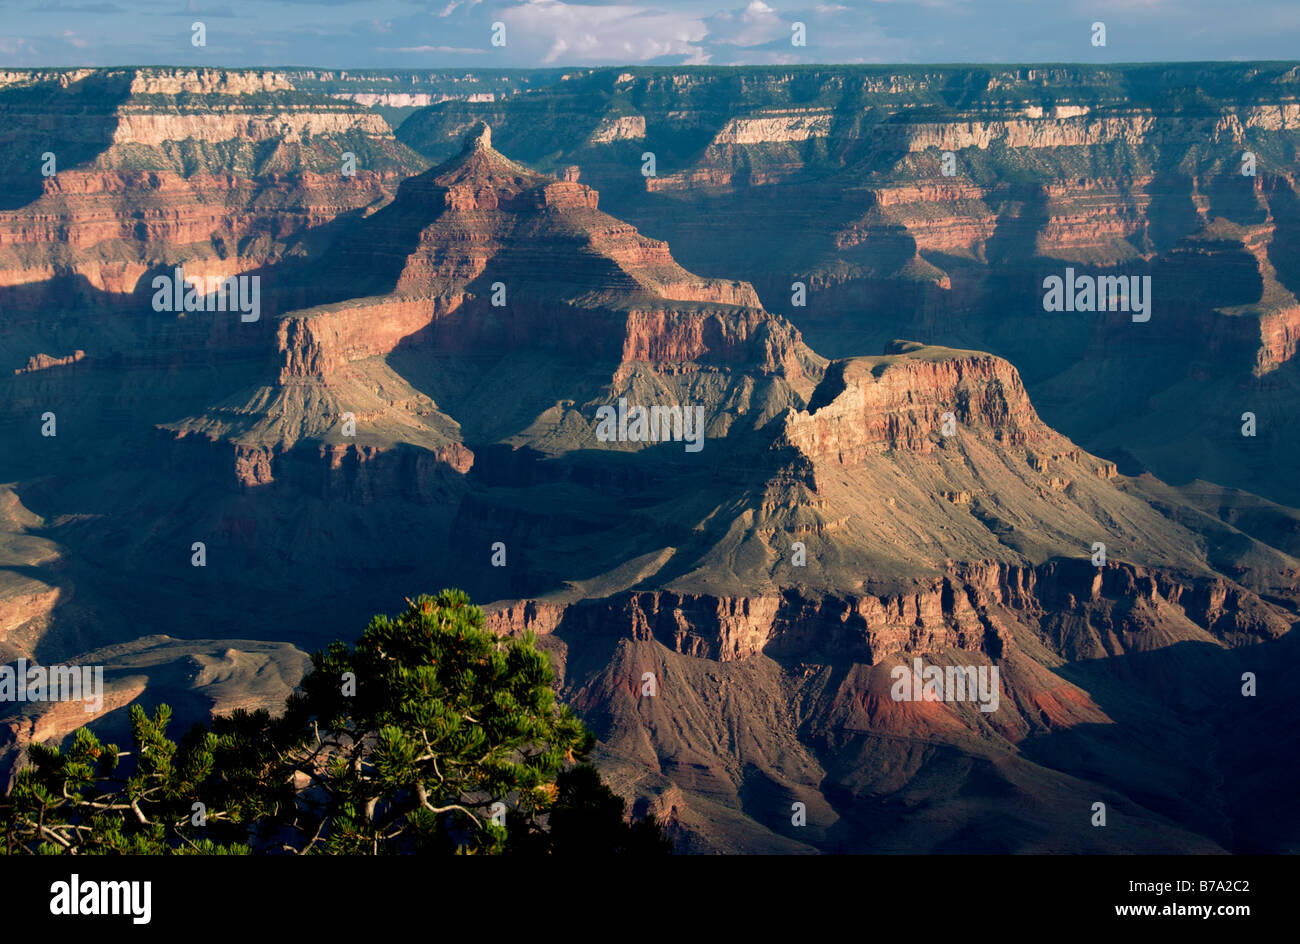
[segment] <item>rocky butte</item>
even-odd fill
[[[766,308],[788,315],[819,352],[837,357],[874,350],[898,337],[996,352],[1020,366],[1045,416],[1091,451],[1115,457],[1131,475],[1147,470],[1170,481],[1213,480],[1295,506],[1300,490],[1289,471],[1300,462],[1297,440],[1287,432],[1297,385],[1300,204],[1295,168],[1300,139],[1300,69],[1295,62],[1023,66],[844,66],[583,69],[490,102],[445,101],[415,112],[398,128],[398,139],[434,160],[444,159],[473,120],[490,120],[508,153],[552,172],[576,164],[613,213],[668,241],[688,269],[732,274],[753,283]],[[1136,326],[1124,312],[1085,317],[1044,314],[1042,281],[1069,268],[1088,278],[1151,278],[1155,309],[1171,313]],[[1239,417],[1248,410],[1268,420],[1243,444]],[[654,177],[637,172],[645,150],[657,157]],[[805,286],[805,303],[795,302],[794,282]]]
[[[789,318],[750,283],[684,269],[665,242],[607,212],[585,169],[556,178],[497,150],[524,135],[467,122],[454,150],[400,176],[382,199],[250,244],[244,270],[261,278],[261,319],[244,324],[236,311],[154,312],[150,277],[212,256],[211,242],[169,243],[153,231],[114,235],[145,268],[118,286],[96,285],[76,266],[33,277],[59,249],[38,238],[14,250],[25,267],[0,315],[5,440],[23,443],[0,458],[0,635],[4,658],[105,666],[101,729],[120,733],[125,705],[144,694],[190,713],[276,705],[300,675],[304,654],[420,589],[460,585],[485,604],[499,633],[535,632],[554,659],[561,690],[599,737],[599,762],[617,789],[668,821],[680,848],[693,851],[1122,852],[1293,851],[1299,830],[1285,778],[1260,758],[1286,757],[1300,704],[1294,694],[1300,541],[1295,510],[1241,490],[1130,473],[1050,425],[1020,368],[1001,353],[896,338],[823,357]],[[742,148],[777,126],[750,121],[766,97],[811,88],[776,71],[753,100],[720,94],[695,73],[582,73],[573,82],[653,90],[663,109],[702,88],[696,138]],[[828,90],[852,80],[885,99],[940,88],[973,110],[989,95],[1016,109],[1023,87],[1079,81],[1064,74],[894,74],[875,70],[825,76]],[[598,409],[617,403],[702,412],[703,447],[597,436]],[[1263,232],[1220,221],[1168,250],[1163,266],[1230,257],[1235,272],[1264,271]],[[922,666],[997,680],[998,701],[893,698],[896,669]],[[8,763],[34,738],[66,735],[86,713],[27,705],[6,714]],[[324,108],[317,94],[268,87],[249,101],[231,90],[250,77],[181,77],[245,109]],[[874,161],[955,132],[881,128]],[[827,122],[793,117],[807,102],[785,102],[784,132],[814,142]],[[49,101],[105,73],[29,79]],[[839,341],[875,341],[880,307],[862,307],[863,333],[846,320]],[[567,80],[503,98],[506,113],[521,114]],[[639,124],[600,124],[599,149],[629,143]],[[1093,357],[1125,345],[1097,323]],[[902,307],[915,322],[949,323],[942,310]],[[1024,112],[1022,122],[1079,120],[1080,114]],[[0,217],[16,228],[44,192]],[[1188,305],[1189,318],[1250,320]],[[1090,825],[1093,802],[1110,809],[1106,830]],[[461,101],[428,106],[449,113],[486,105]],[[1117,123],[1070,133],[1086,144]],[[57,436],[40,435],[44,412],[57,415]],[[126,103],[138,75],[115,78]],[[706,201],[689,218],[715,227]],[[970,266],[998,258],[996,240]],[[1259,694],[1242,697],[1247,672]]]

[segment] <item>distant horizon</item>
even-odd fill
[[[836,68],[871,69],[911,69],[962,68],[976,66],[1007,68],[1075,67],[1101,69],[1151,66],[1232,65],[1300,65],[1300,57],[1287,59],[1236,59],[1140,60],[1105,62],[1059,61],[1007,61],[887,62],[870,63],[852,62],[806,62],[786,64],[752,63],[675,65],[632,63],[571,64],[564,66],[520,66],[504,67],[452,66],[430,67],[390,66],[341,66],[318,63],[285,63],[258,65],[239,65],[219,62],[209,63],[162,62],[150,63],[121,63],[108,65],[58,64],[31,66],[0,65],[0,70],[27,72],[48,71],[132,69],[204,69],[234,71],[319,70],[354,73],[374,72],[451,73],[470,72],[483,74],[498,73],[548,72],[561,73],[579,70],[653,70],[657,71],[754,70],[788,71],[796,69]]]

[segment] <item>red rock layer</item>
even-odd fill
[[[1222,641],[1274,640],[1290,630],[1287,614],[1221,577],[1183,577],[1128,564],[1111,564],[1099,571],[1084,561],[1054,561],[1030,568],[989,562],[968,564],[947,575],[918,581],[912,590],[881,595],[805,596],[795,589],[778,595],[728,597],[660,591],[626,592],[608,599],[561,603],[521,600],[490,613],[488,623],[495,632],[513,635],[528,631],[543,637],[562,628],[579,634],[612,634],[655,641],[676,652],[723,662],[748,659],[763,651],[769,655],[798,656],[816,649],[874,666],[907,653],[950,648],[996,656],[1013,640],[1010,621],[1023,617],[1032,626],[1045,614],[1063,609],[1091,618],[1103,635],[1141,633],[1156,619],[1142,610],[1108,606],[1115,601],[1168,607]]]

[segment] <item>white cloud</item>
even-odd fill
[[[790,31],[790,23],[778,15],[776,11],[761,0],[751,0],[747,7],[738,11],[719,11],[706,20],[708,27],[708,39],[710,43],[740,46],[755,46],[788,36]]]
[[[21,52],[34,53],[35,50],[28,40],[22,37],[9,37],[5,36],[0,38],[0,51],[9,54],[13,54]]]
[[[557,63],[642,62],[667,56],[678,56],[697,59],[704,54],[699,44],[708,32],[703,21],[690,13],[659,10],[619,3],[600,5],[566,3],[561,0],[531,0],[500,14],[507,27],[507,44],[514,60],[534,58],[548,65]]]
[[[439,13],[439,17],[444,18],[449,16],[459,7],[467,1],[465,0],[449,0],[447,6]],[[468,4],[467,9],[471,9],[483,1],[481,0],[468,0]]]

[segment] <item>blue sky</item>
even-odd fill
[[[139,64],[314,65],[341,68],[476,68],[630,64],[778,64],[804,62],[1094,62],[1223,59],[1287,59],[1300,57],[1300,0],[759,0],[318,0],[0,0],[0,67]],[[191,44],[191,24],[204,22],[208,45],[199,49]],[[791,24],[806,24],[807,46],[791,45]],[[1106,46],[1093,46],[1091,25],[1106,23]],[[492,23],[505,23],[505,47],[492,46]]]

